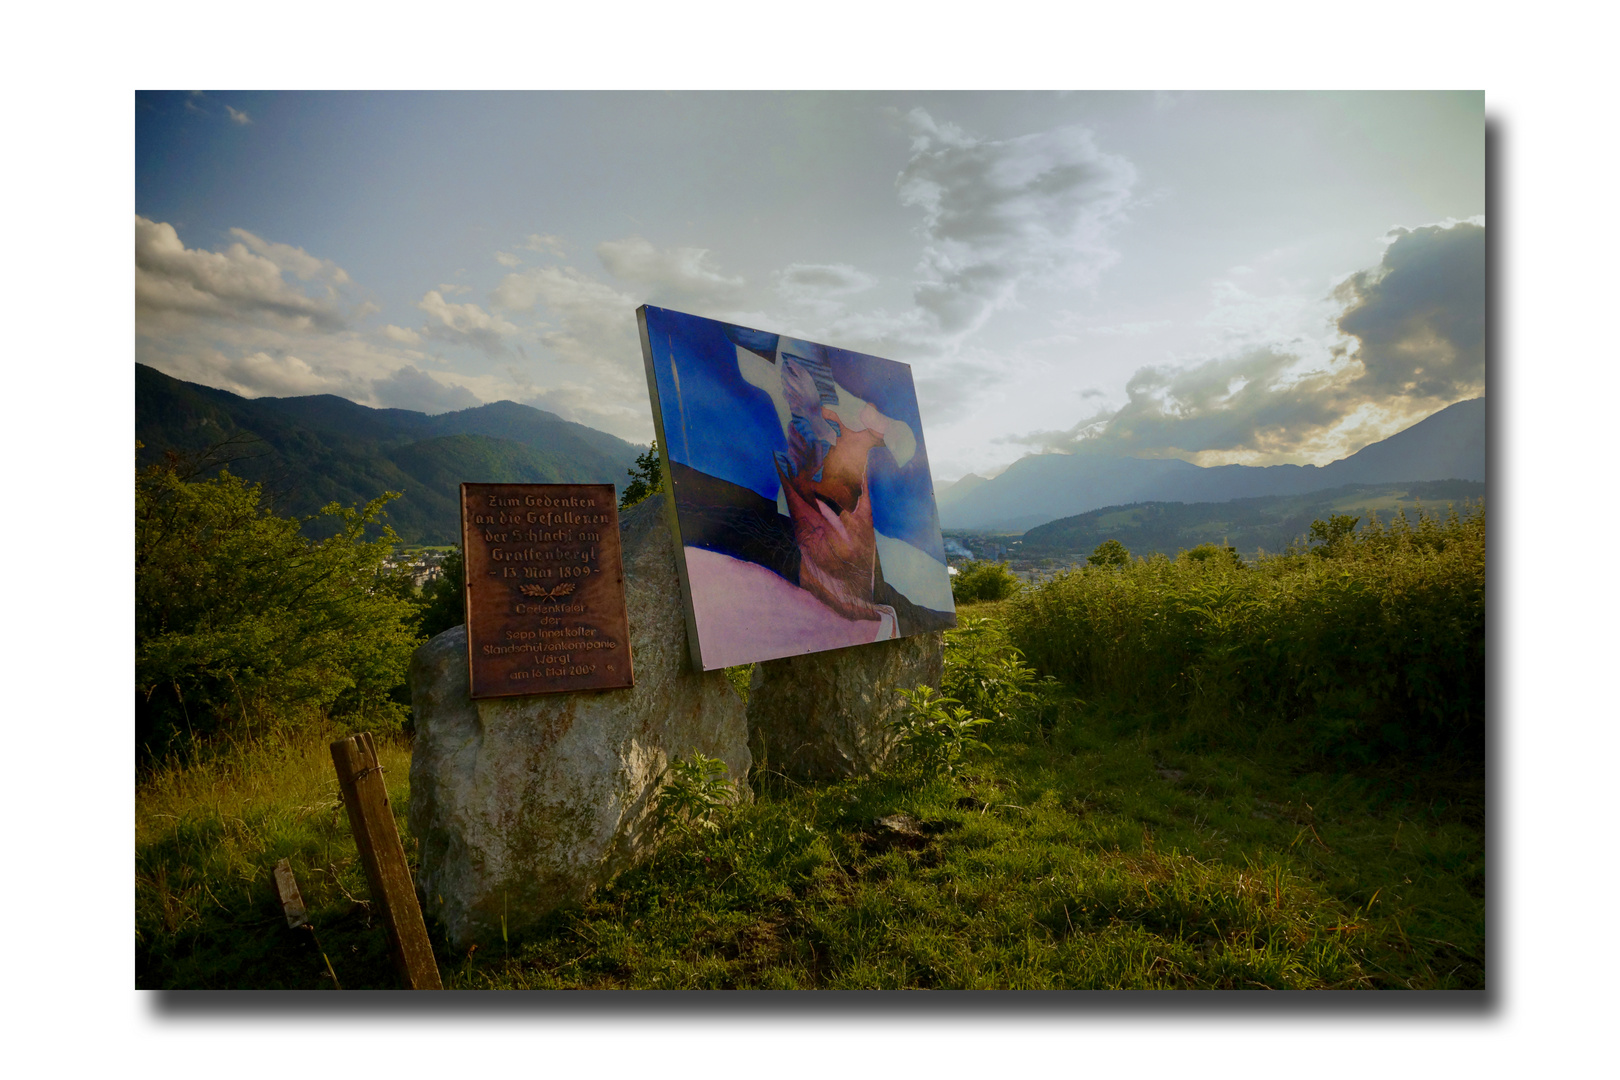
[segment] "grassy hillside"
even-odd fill
[[[903,756],[878,776],[829,784],[792,784],[756,761],[752,802],[720,808],[711,829],[673,828],[655,858],[521,935],[458,951],[428,922],[446,988],[945,988],[1480,989],[1486,985],[1483,773],[1469,759],[1346,753],[1342,742],[1318,747],[1287,713],[1216,693],[1235,640],[1214,633],[1215,622],[1191,623],[1202,697],[1183,682],[1154,697],[1156,638],[1126,632],[1096,644],[1121,682],[1112,688],[1081,672],[1077,681],[1033,683],[1002,627],[1026,638],[1047,603],[1069,594],[1048,585],[1003,602],[964,607],[963,629],[947,634],[946,683],[992,722],[949,770]],[[361,987],[392,987],[383,928],[375,921],[321,742],[227,748],[218,757],[153,769],[137,784],[136,981],[142,987]],[[287,931],[268,884],[277,858],[291,860],[316,931]],[[392,802],[412,861],[405,747],[394,743],[383,753]],[[1194,609],[1221,573],[1201,566],[1170,582],[1159,601]],[[1381,723],[1426,723],[1419,709],[1378,713]],[[1104,586],[1127,575],[1102,570],[1076,575]],[[1298,574],[1331,560],[1306,555]],[[1349,572],[1372,589],[1377,575]]]
[[[462,482],[584,482],[623,484],[640,448],[612,436],[511,401],[435,416],[403,410],[369,408],[335,396],[246,399],[227,392],[176,380],[143,365],[137,365],[136,428],[139,466],[161,460],[168,450],[191,455],[230,439],[230,470],[264,487],[268,504],[284,515],[308,517],[329,503],[363,504],[386,490],[403,493],[388,509],[388,520],[405,543],[455,543],[459,534],[458,485]]]
[[[1312,521],[1345,514],[1366,519],[1373,512],[1387,519],[1399,510],[1414,514],[1422,507],[1437,509],[1479,501],[1485,496],[1485,484],[1473,481],[1449,480],[1397,484],[1351,485],[1303,495],[1275,496],[1206,503],[1149,502],[1109,507],[1043,524],[1023,534],[1022,552],[1025,556],[1082,558],[1106,540],[1116,539],[1136,555],[1164,554],[1170,556],[1209,543],[1230,545],[1248,556],[1263,550],[1277,554],[1304,537]]]

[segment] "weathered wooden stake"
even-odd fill
[[[371,733],[362,733],[332,743],[330,748],[351,825],[374,900],[380,910],[404,985],[409,989],[443,989],[386,791]]]
[[[273,878],[277,893],[290,929],[295,929],[308,924],[307,911],[301,897],[289,860],[284,858],[278,862],[273,871]]]
[[[278,899],[281,904],[290,929],[304,929],[309,933],[312,943],[321,957],[335,988],[342,989],[329,959],[320,945],[313,925],[309,922],[308,915],[288,859],[283,858],[276,865],[273,872],[273,882]]]

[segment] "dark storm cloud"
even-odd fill
[[[1335,293],[1346,305],[1337,326],[1356,343],[1337,350],[1326,369],[1302,370],[1301,357],[1282,347],[1264,347],[1182,368],[1144,366],[1127,382],[1127,403],[1115,413],[1084,418],[1068,430],[1033,432],[1005,440],[1041,451],[1071,452],[1082,449],[1138,456],[1218,454],[1275,458],[1337,443],[1354,448],[1450,404],[1484,393],[1485,269],[1485,226],[1467,223],[1396,231],[1378,266],[1352,275]]]
[[[1486,236],[1484,226],[1464,222],[1448,228],[1437,226],[1398,231],[1378,268],[1353,275],[1340,289],[1351,305],[1337,323],[1342,331],[1360,341],[1356,354],[1366,372],[1355,384],[1365,396],[1389,395],[1452,400],[1475,395],[1483,388],[1485,368]]]

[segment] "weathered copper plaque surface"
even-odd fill
[[[471,697],[483,698],[630,687],[633,683],[615,491],[611,484],[461,484]]]

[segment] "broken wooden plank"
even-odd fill
[[[275,866],[273,875],[275,887],[289,928],[294,930],[309,923],[308,915],[288,859],[283,858]]]

